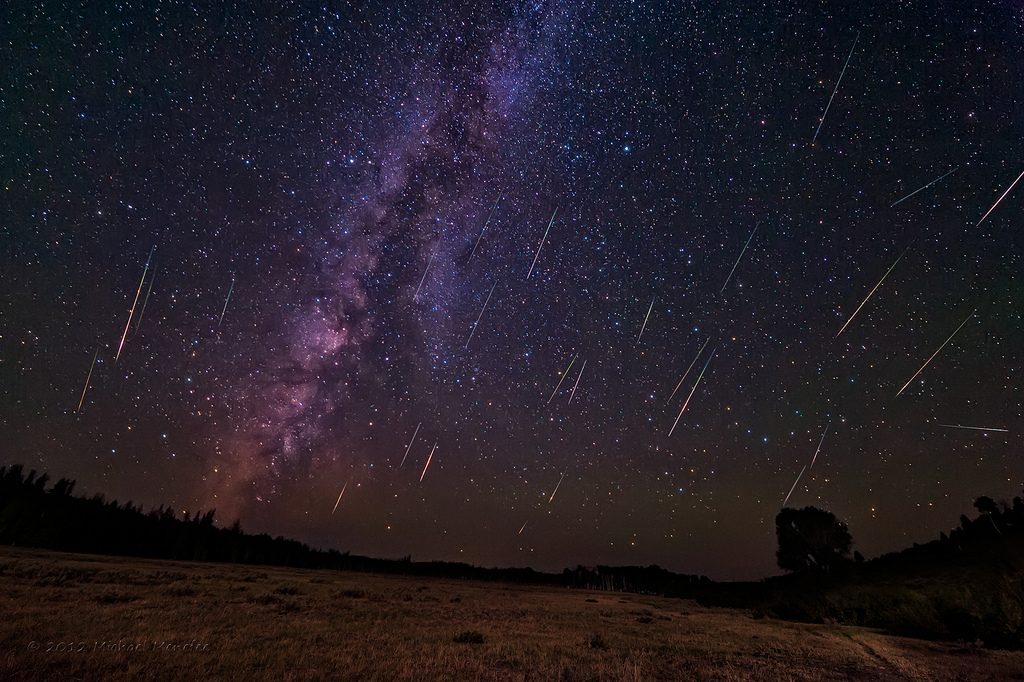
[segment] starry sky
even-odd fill
[[[0,259],[0,460],[78,479],[78,491],[183,511],[216,508],[218,522],[368,555],[557,569],[578,564],[650,564],[720,578],[754,578],[774,573],[774,517],[783,504],[821,506],[848,522],[857,548],[868,557],[931,538],[954,525],[978,494],[1009,498],[1022,489],[1022,295],[1024,173],[1024,10],[1015,2],[716,3],[698,2],[328,2],[11,2],[0,9]]]

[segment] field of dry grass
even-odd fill
[[[956,679],[1024,679],[1024,652],[995,651],[888,636],[852,627],[798,624],[752,617],[745,611],[702,608],[691,602],[637,595],[335,572],[110,558],[0,548],[0,679],[310,679],[409,680],[462,679],[535,680]]]

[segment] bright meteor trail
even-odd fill
[[[574,355],[569,364],[563,372],[561,377],[556,387],[547,401],[548,405],[553,399],[559,390],[574,362],[578,355]]]
[[[1012,190],[1015,186],[1024,176],[1024,170],[1022,172],[983,216],[976,225],[977,228],[995,209]]]
[[[145,265],[143,274],[130,310],[128,319],[115,356],[115,363],[122,351],[141,292],[156,246],[154,245],[151,249]]]
[[[467,263],[471,261],[476,252],[484,234],[488,224],[501,198],[500,194],[496,200],[483,225],[480,233],[474,245],[474,247],[467,261]]]
[[[156,265],[154,264],[153,269],[150,275],[150,280],[145,297],[143,299],[143,304],[140,310],[139,316],[136,320],[135,333],[134,335],[138,334],[145,311],[148,304],[148,300],[152,291],[154,279],[155,279]]]
[[[857,315],[867,302],[874,294],[881,285],[907,252],[906,248],[902,254],[898,257],[878,282],[871,290],[837,333],[835,338],[838,338]]]
[[[99,345],[95,352],[81,396],[80,401],[76,409],[76,413],[80,412],[86,396],[86,393],[88,389],[93,371],[95,366],[99,349]]]
[[[433,455],[436,450],[437,446],[437,442],[436,441],[429,454],[423,470],[419,479],[421,483],[424,479],[426,473],[431,463]]]
[[[584,370],[586,365],[586,360],[584,360],[577,378],[572,389],[569,399],[568,404],[570,404],[575,394]]]
[[[757,230],[761,221],[758,221],[744,245],[727,278],[719,293],[723,293],[728,285],[735,271]]]
[[[557,207],[552,215],[541,241],[537,249],[526,279],[529,279],[536,265],[541,250],[545,242],[551,227],[555,219],[557,212]]]
[[[346,482],[343,487],[337,499],[332,511],[332,515],[335,513],[345,492],[347,488],[348,482]]]
[[[404,454],[403,458],[399,466],[400,469],[404,464],[411,448],[415,440],[422,423],[421,421],[417,426]]]
[[[712,352],[708,358],[691,391],[683,405],[668,435],[671,436],[679,422],[682,415],[687,409],[688,405],[699,385],[703,376],[715,354],[717,348],[712,351]]]
[[[986,427],[981,427],[960,425],[944,424],[939,424],[941,427],[957,429],[975,430],[989,432],[998,432],[1007,433],[1010,431],[1004,428]]]
[[[956,329],[916,372],[901,388],[895,397],[898,397],[905,390],[939,353],[966,324],[974,315],[974,310]]]
[[[219,329],[224,318],[228,304],[231,298],[235,281],[234,275],[232,277],[231,282],[229,288],[220,316],[217,327]]]
[[[415,293],[414,292],[413,301],[417,301],[420,292],[428,274],[432,263],[435,257],[440,244],[440,241],[431,254],[424,272]]]
[[[805,471],[807,467],[805,465],[801,470],[797,478],[794,482],[790,490],[783,501],[782,506],[785,507]]]
[[[564,471],[549,498],[549,504],[552,502],[565,476],[565,472]]]
[[[904,196],[892,204],[890,208],[894,207],[899,204],[920,192],[930,187],[955,172],[960,167],[956,167],[943,175],[931,181],[925,185]]]
[[[681,378],[672,392],[667,402],[670,402],[681,386],[710,341],[710,336],[701,347],[697,354]]]
[[[490,290],[481,309],[477,319],[474,323],[473,327],[464,347],[467,348],[477,329],[480,321],[486,309],[497,282],[495,281]]]
[[[833,100],[837,92],[853,53],[859,40],[860,33],[858,32],[837,82],[820,120],[812,140],[812,144],[814,144],[823,124]]]
[[[654,304],[657,297],[653,297],[652,300],[644,320],[640,331],[637,340],[638,344],[641,339],[648,322]]]

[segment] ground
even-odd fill
[[[0,679],[276,679],[432,680],[437,679],[566,680],[929,679],[1024,679],[1024,652],[991,651],[971,645],[920,641],[853,627],[803,624],[757,618],[742,610],[704,608],[688,601],[641,595],[340,572],[144,560],[0,548]]]

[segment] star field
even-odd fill
[[[1024,168],[1023,10],[1008,2],[778,6],[741,3],[445,3],[420,0],[389,3],[14,3],[0,10],[0,83],[2,291],[0,295],[0,459],[78,479],[81,489],[150,506],[217,510],[217,521],[363,554],[556,569],[575,564],[651,564],[724,578],[755,578],[774,572],[774,518],[798,474],[789,505],[820,505],[846,521],[867,557],[933,538],[982,494],[1009,498],[1021,491],[1022,364],[1022,184],[1008,191]]]

